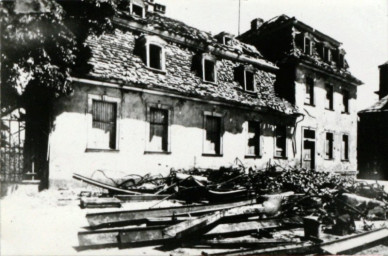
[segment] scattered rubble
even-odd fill
[[[107,190],[105,197],[91,198],[84,196],[92,196],[87,191],[81,194],[81,207],[120,207],[122,202],[134,202],[156,200],[155,204],[148,209],[138,210],[107,211],[86,214],[90,230],[78,232],[79,250],[108,247],[128,248],[149,245],[160,245],[170,248],[188,247],[203,248],[227,248],[223,255],[233,252],[241,255],[291,253],[344,253],[348,250],[354,250],[356,246],[350,246],[351,242],[362,239],[365,244],[388,239],[388,228],[376,229],[372,223],[377,220],[386,220],[388,196],[383,186],[358,182],[351,177],[344,177],[337,174],[299,169],[286,169],[269,165],[263,170],[247,169],[243,166],[223,167],[218,170],[203,169],[179,170],[171,170],[169,177],[152,176],[148,175],[141,177],[127,176],[128,180],[113,181],[116,186],[110,186],[108,181],[97,181],[74,173],[75,178]],[[183,206],[163,208],[155,207],[162,202],[170,199],[182,202]]]

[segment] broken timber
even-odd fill
[[[229,208],[251,204],[253,203],[253,199],[239,202],[223,204],[202,205],[184,206],[173,207],[163,208],[158,208],[141,210],[123,211],[118,211],[95,213],[86,214],[86,217],[91,228],[97,228],[107,226],[123,225],[152,217],[176,216],[202,214]]]
[[[121,201],[128,202],[142,202],[149,201],[160,200],[164,199],[164,198],[169,195],[163,194],[141,194],[137,195],[116,195],[113,197],[120,199]]]
[[[119,199],[115,198],[81,198],[80,201],[80,206],[82,209],[85,208],[100,208],[115,207],[120,208],[121,206],[121,202]]]

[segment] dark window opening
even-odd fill
[[[306,86],[305,103],[307,105],[314,105],[314,80],[310,78],[307,78],[306,81]]]
[[[95,141],[93,147],[104,149],[104,148],[115,149],[116,147],[116,117],[117,107],[116,103],[111,103],[97,100],[93,100],[92,105],[92,136]]]
[[[286,127],[284,126],[278,126],[276,127],[275,136],[275,157],[282,157],[282,158],[286,157]]]
[[[247,147],[248,145],[247,155],[252,156],[260,156],[260,123],[255,121],[249,121],[248,124],[248,136]]]
[[[333,110],[333,86],[329,85],[326,85],[326,93],[325,108],[329,110]]]
[[[324,61],[329,62],[331,61],[332,57],[331,50],[329,48],[325,47],[323,48],[324,56]]]
[[[349,92],[347,91],[343,91],[343,108],[342,113],[349,113]]]
[[[333,159],[333,139],[334,141],[333,133],[326,133],[325,148],[325,153],[326,159]]]
[[[311,54],[311,40],[309,38],[305,38],[304,43],[304,52],[307,54]]]
[[[221,117],[206,116],[205,119],[206,140],[205,143],[205,153],[213,154],[218,155],[221,153]]]
[[[210,60],[206,60],[205,58],[204,65],[204,80],[207,81],[211,82],[215,82],[215,62]]]
[[[159,109],[155,108],[150,108],[150,138],[149,136],[150,149],[154,151],[168,151],[168,110]]]
[[[230,37],[225,37],[227,36],[223,37],[224,41],[225,46],[226,45],[230,45],[232,40]]]
[[[162,70],[163,65],[162,64],[162,49],[161,47],[156,45],[150,44],[149,47],[149,65],[150,67],[155,69]]]
[[[253,91],[251,92],[255,91],[254,84],[255,80],[254,79],[254,73],[249,71],[245,71],[245,89],[248,91]]]
[[[342,138],[342,160],[348,160],[349,158],[349,139],[348,135],[343,135]]]
[[[305,129],[304,132],[304,138],[307,139],[313,139],[314,141],[315,137],[315,131],[313,130]]]
[[[132,14],[139,16],[139,17],[143,17],[143,7],[140,6],[135,4],[132,4]]]
[[[345,66],[344,55],[345,54],[339,54],[338,66],[341,68],[343,68]]]

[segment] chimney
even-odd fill
[[[386,96],[388,95],[388,61],[383,64],[379,66],[380,78],[380,87],[378,92],[377,92],[379,96],[379,99],[381,99]]]
[[[257,19],[253,19],[251,22],[251,30],[258,30],[261,26],[263,23],[263,19],[259,18],[255,18]]]

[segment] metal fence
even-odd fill
[[[24,173],[24,158],[23,154],[24,150],[25,132],[25,122],[23,121],[8,119],[1,119],[1,143],[0,154],[1,152],[0,161],[1,166],[0,171],[0,182],[18,182],[22,181]]]

